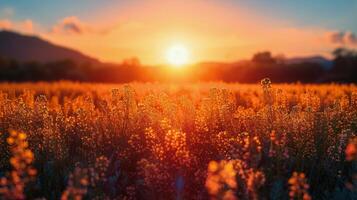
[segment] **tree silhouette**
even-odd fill
[[[264,52],[259,52],[253,55],[252,60],[252,61],[256,63],[267,64],[272,64],[276,63],[276,60],[272,57],[271,52],[267,51],[262,51]]]

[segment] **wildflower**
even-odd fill
[[[274,130],[270,133],[270,140],[273,142],[277,141],[276,140],[276,134]]]
[[[270,88],[271,86],[271,80],[269,78],[265,78],[261,80],[261,84],[263,87],[264,88]]]
[[[309,184],[308,184],[304,173],[302,173],[294,172],[293,174],[288,181],[289,185],[289,195],[290,199],[295,199],[311,200],[311,197],[308,192],[309,186]]]
[[[206,181],[206,188],[207,188],[210,195],[218,199],[237,199],[232,195],[237,187],[236,178],[236,176],[237,172],[235,170],[233,165],[235,161],[222,161],[218,163],[215,161],[211,161],[208,166],[208,175]]]
[[[28,149],[28,144],[26,140],[26,134],[21,132],[13,131],[15,130],[10,130],[10,135],[7,139],[7,143],[10,145],[10,149],[12,156],[10,159],[10,163],[13,169],[6,177],[2,177],[0,181],[0,196],[2,196],[6,199],[25,199],[24,192],[25,185],[34,178],[37,172],[31,165],[34,160],[34,156],[31,150]]]
[[[265,174],[260,171],[256,171],[252,169],[249,169],[247,174],[247,185],[246,183],[248,190],[250,199],[254,199],[255,200],[259,199],[257,193],[258,195],[258,189],[264,185],[265,181]]]
[[[258,190],[265,182],[265,175],[260,171],[256,170],[252,168],[246,168],[244,163],[240,160],[223,160],[219,162],[214,161],[210,161],[208,168],[207,177],[205,185],[209,193],[213,199],[255,199],[253,200],[259,199],[258,194]]]
[[[96,176],[98,180],[106,181],[104,180],[106,180],[105,176],[105,172],[106,173],[109,166],[109,160],[108,158],[104,156],[99,156],[101,157],[97,157],[95,163],[95,167],[94,167],[96,172]]]
[[[355,137],[351,139],[346,148],[345,152],[346,156],[346,160],[349,161],[357,160],[357,137]]]
[[[70,174],[67,187],[65,191],[62,193],[61,200],[68,200],[70,199],[81,200],[87,192],[87,187],[89,184],[88,175],[88,171],[87,169],[83,169],[77,166],[76,167],[74,171],[74,172]]]

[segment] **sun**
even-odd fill
[[[181,67],[188,63],[189,59],[189,53],[187,49],[184,45],[180,44],[176,44],[172,46],[167,50],[166,55],[167,62],[174,67]]]

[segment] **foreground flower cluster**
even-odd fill
[[[27,84],[0,84],[0,199],[225,199],[357,199],[357,87],[353,85],[273,85],[269,79],[263,79],[261,84],[249,85],[214,83],[190,84],[184,85],[152,84],[110,85],[69,83],[69,82]]]

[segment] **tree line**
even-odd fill
[[[258,81],[265,77],[269,77],[275,82],[302,82],[306,83],[327,82],[357,82],[357,51],[344,48],[339,48],[333,51],[333,63],[331,68],[327,68],[321,64],[314,62],[308,62],[290,63],[281,55],[274,56],[268,51],[255,53],[251,60],[245,62],[229,63],[201,63],[186,67],[183,69],[173,69],[166,66],[157,66],[153,67],[143,66],[137,58],[133,58],[125,60],[120,64],[90,63],[77,63],[71,60],[62,60],[54,62],[45,63],[33,62],[17,62],[16,60],[0,57],[0,81],[20,82],[27,81],[49,81],[66,80],[86,82],[104,82],[121,83],[134,81],[143,82],[171,82],[190,81],[194,82],[199,81],[217,81],[253,83]]]

